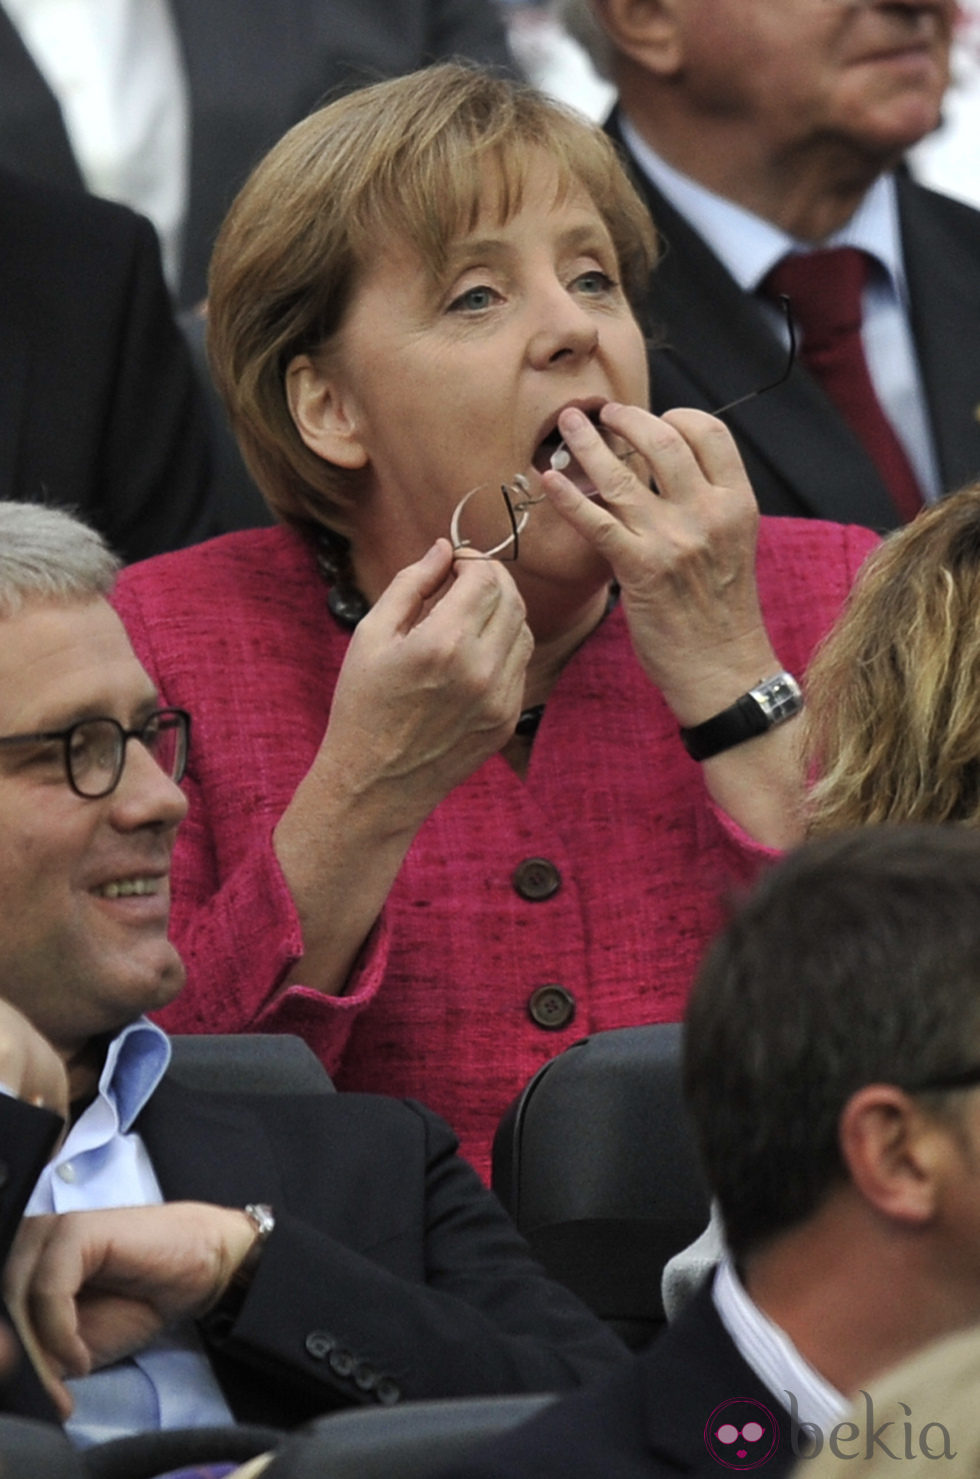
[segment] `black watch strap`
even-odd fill
[[[697,761],[703,761],[745,742],[794,717],[803,707],[802,692],[796,679],[786,671],[761,682],[731,705],[703,723],[680,730],[680,737],[688,753]]]
[[[227,1335],[235,1323],[247,1296],[268,1240],[275,1227],[275,1217],[272,1207],[263,1203],[250,1203],[242,1209],[254,1227],[256,1236],[237,1269],[233,1273],[227,1287],[216,1303],[202,1318],[202,1323],[208,1332],[221,1336]]]

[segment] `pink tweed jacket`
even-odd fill
[[[299,924],[270,842],[273,828],[318,748],[349,637],[331,618],[310,549],[298,534],[279,528],[234,534],[128,568],[120,579],[114,601],[165,703],[188,708],[194,720],[188,790],[191,805],[174,856],[173,931],[188,968],[188,985],[158,1020],[181,1032],[292,1031],[307,1039],[341,1087],[420,1098],[454,1125],[465,1153],[486,1174],[493,1131],[503,1110],[539,1065],[580,1037],[598,1029],[680,1018],[702,948],[720,922],[727,893],[749,882],[771,854],[756,845],[709,801],[698,765],[684,753],[673,717],[632,654],[622,610],[615,610],[572,658],[549,700],[524,782],[495,756],[439,806],[420,831],[342,998],[281,982],[302,952]],[[780,518],[763,521],[759,554],[761,597],[776,651],[788,669],[800,672],[835,615],[874,536],[864,529]],[[551,866],[522,868],[536,858]]]

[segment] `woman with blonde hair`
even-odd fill
[[[208,330],[215,373],[249,464],[282,526],[229,537],[125,571],[115,601],[164,702],[191,710],[195,725],[188,820],[175,851],[173,921],[189,984],[160,1020],[176,1031],[292,1030],[305,1036],[343,1087],[421,1097],[450,1121],[484,1173],[499,1115],[540,1064],[589,1031],[681,1016],[697,959],[721,917],[721,898],[799,834],[802,795],[795,679],[836,614],[873,536],[868,531],[793,520],[761,520],[732,438],[719,420],[694,410],[649,415],[646,347],[631,305],[645,297],[656,244],[647,214],[601,130],[529,88],[448,64],[333,101],[292,130],[259,166],[230,210],[212,261]]]
[[[841,616],[815,658],[808,675],[806,729],[816,780],[809,798],[809,831],[820,834],[869,823],[918,821],[980,824],[980,486],[977,482],[920,514],[912,523],[888,536],[867,562]]]

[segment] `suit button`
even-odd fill
[[[368,1392],[373,1390],[378,1381],[378,1374],[366,1363],[361,1363],[354,1367],[353,1377],[355,1384],[361,1391]]]
[[[352,1354],[348,1351],[335,1349],[329,1354],[328,1363],[332,1371],[337,1375],[344,1378],[349,1377],[355,1368],[356,1363]]]
[[[0,1160],[0,1188],[6,1187],[10,1176],[10,1169],[7,1162]]]
[[[314,1331],[307,1336],[305,1342],[305,1349],[312,1358],[319,1360],[325,1359],[334,1348],[335,1342],[332,1336],[322,1331]]]
[[[375,1395],[378,1402],[383,1405],[394,1405],[401,1399],[401,1390],[397,1383],[390,1377],[383,1377],[378,1381],[375,1391]]]
[[[528,858],[521,862],[512,874],[512,884],[519,896],[530,901],[541,901],[552,897],[561,887],[561,876],[557,867],[547,859],[539,858]]]
[[[546,1030],[558,1031],[571,1023],[575,1015],[576,1005],[574,995],[559,984],[551,984],[536,989],[531,995],[528,1002],[528,1009],[531,1019],[540,1027]]]

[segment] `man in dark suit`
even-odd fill
[[[334,1406],[396,1402],[406,1397],[548,1389],[574,1385],[625,1359],[625,1349],[575,1299],[546,1279],[494,1199],[456,1154],[452,1132],[421,1106],[359,1095],[208,1095],[170,1080],[168,1039],[141,1014],[164,1004],[181,988],[184,968],[167,938],[170,858],[186,802],[178,786],[186,755],[188,717],[159,703],[106,596],[116,564],[95,534],[56,510],[0,503],[0,996],[22,1012],[65,1061],[73,1117],[69,1132],[40,1176],[6,1265],[7,1304],[47,1375],[50,1394],[77,1441],[90,1442],[133,1431],[245,1421],[285,1428]],[[58,1098],[27,1087],[29,1100],[0,1096],[0,1142],[8,1161],[5,1184],[22,1184],[28,1139],[7,1133],[16,1114],[50,1123]],[[3,1081],[18,1096],[24,1076],[7,1075]]]
[[[980,463],[980,212],[920,187],[899,167],[903,152],[937,125],[947,80],[954,0],[820,0],[819,4],[766,0],[659,0],[639,7],[622,0],[565,0],[566,17],[618,88],[619,103],[607,127],[623,146],[662,238],[663,256],[650,285],[654,407],[689,404],[713,410],[778,377],[785,358],[784,327],[766,284],[783,256],[842,246],[859,250],[866,267],[861,335],[872,385],[922,498],[932,500],[978,475]],[[781,388],[732,410],[729,417],[763,510],[891,527],[909,514],[915,499],[900,513],[878,465],[825,389],[800,361]]]
[[[205,404],[185,342],[179,333],[161,272],[158,245],[149,222],[125,208],[71,192],[47,188],[0,169],[0,498],[42,502],[74,508],[94,524],[127,561],[179,547],[246,522],[218,504]]]
[[[493,0],[166,0],[167,21],[174,31],[174,91],[186,94],[187,158],[172,158],[173,175],[186,173],[186,196],[180,240],[177,298],[182,307],[194,306],[205,297],[207,264],[222,217],[252,167],[283,133],[336,91],[410,71],[434,61],[463,57],[484,65],[512,69],[503,22]],[[84,189],[83,176],[58,100],[22,33],[30,7],[8,5],[18,24],[0,5],[0,163],[43,181]],[[151,7],[132,6],[127,47],[154,47],[158,66],[162,57],[153,31],[140,38],[141,13]]]
[[[454,1479],[664,1479],[683,1473],[713,1475],[751,1469],[772,1479],[824,1446],[844,1458],[905,1454],[904,1437],[891,1422],[878,1426],[867,1401],[861,1424],[847,1421],[846,1393],[860,1393],[870,1378],[932,1341],[980,1320],[980,835],[943,827],[870,828],[810,843],[766,876],[708,954],[691,999],[685,1030],[685,1087],[706,1175],[726,1227],[729,1256],[649,1350],[600,1386],[564,1400],[452,1472]],[[910,1433],[918,1435],[934,1414],[910,1411]]]

